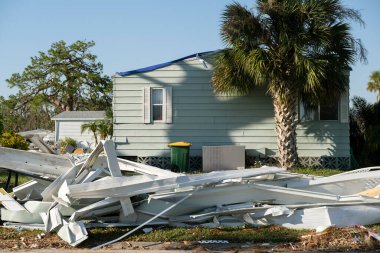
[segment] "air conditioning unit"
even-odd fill
[[[211,171],[222,170],[245,169],[245,146],[226,145],[224,146],[203,146],[202,149],[203,171]]]

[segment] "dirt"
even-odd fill
[[[223,241],[220,243],[213,241],[204,241],[203,243],[186,241],[182,242],[142,242],[124,241],[105,247],[106,250],[121,250],[125,249],[132,250],[189,250],[195,253],[202,252],[207,252],[215,250],[222,251],[232,251],[236,252],[249,251],[261,252],[302,251],[370,251],[376,250],[380,251],[380,242],[368,236],[368,232],[364,228],[356,227],[351,228],[330,228],[320,233],[312,232],[303,236],[299,242],[293,243],[241,243],[230,243]],[[55,234],[45,234],[41,232],[33,231],[19,231],[12,229],[7,229],[3,228],[0,238],[0,248],[4,250],[7,249],[11,250],[42,249],[75,249],[63,241]],[[95,246],[99,243],[89,238],[85,243],[77,249],[87,249]]]

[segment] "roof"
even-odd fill
[[[52,118],[52,120],[97,120],[104,119],[106,115],[105,111],[67,111],[60,113]]]
[[[122,72],[116,72],[116,75],[122,76],[126,76],[134,74],[147,72],[155,70],[161,68],[169,66],[176,63],[190,58],[199,57],[203,55],[204,55],[216,52],[217,51],[205,51],[207,52],[202,52],[190,55],[174,60],[168,62],[162,63],[155,65],[138,69]]]

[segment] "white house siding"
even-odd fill
[[[136,74],[124,77],[115,76],[113,104],[114,116],[114,139],[119,156],[138,156],[143,157],[152,156],[157,157],[170,155],[170,151],[167,145],[169,142],[184,141],[192,143],[190,156],[201,156],[202,145],[245,145],[248,155],[258,155],[277,156],[277,146],[273,108],[270,96],[265,94],[265,89],[257,89],[251,95],[242,97],[236,96],[226,96],[214,94],[210,81],[213,67],[207,63],[207,69],[199,59],[189,59],[167,67],[149,72]],[[326,156],[349,157],[349,128],[347,123],[320,121],[300,125],[297,130],[298,154],[302,157],[315,157]],[[162,123],[144,124],[143,113],[143,87],[172,87],[173,124]]]
[[[58,129],[57,133],[56,131],[56,136],[57,140],[62,140],[68,137],[72,138],[78,141],[87,141],[90,143],[95,143],[95,138],[94,140],[93,134],[86,131],[82,134],[81,133],[81,125],[85,123],[94,122],[92,121],[81,121],[75,120],[77,121],[69,120],[71,121],[66,120],[64,121],[56,120],[56,129]]]

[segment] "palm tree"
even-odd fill
[[[106,119],[95,122],[97,123],[97,133],[99,133],[100,139],[105,140],[109,135],[112,139],[113,130],[112,123],[110,123],[110,121]]]
[[[358,97],[355,96],[352,100],[352,107],[350,110],[350,143],[354,154],[362,166],[373,166],[379,164],[380,158],[378,154],[380,150],[380,104],[379,102],[372,104],[368,103],[364,98]]]
[[[113,134],[113,115],[112,108],[107,108],[106,111],[106,115],[104,119],[97,122],[98,129],[97,130],[102,140],[106,139],[108,137],[112,138]]]
[[[97,122],[87,122],[89,123],[85,123],[81,125],[81,133],[85,132],[87,130],[88,132],[92,132],[95,139],[95,143],[97,146],[98,142],[98,135],[97,137],[98,130],[98,126]]]
[[[380,100],[380,71],[375,71],[371,73],[370,80],[367,85],[367,90],[371,92],[376,92],[378,93],[377,98],[378,103]]]
[[[279,157],[279,165],[290,169],[298,160],[296,140],[297,112],[297,105],[300,98],[310,107],[315,106],[324,96],[328,99],[336,99],[340,94],[348,89],[348,81],[347,74],[348,70],[357,57],[365,61],[365,50],[362,46],[360,40],[355,39],[350,33],[350,25],[345,21],[352,20],[363,24],[360,14],[355,10],[344,8],[338,0],[257,0],[257,6],[256,11],[252,11],[237,3],[228,5],[222,15],[221,37],[227,47],[218,54],[212,80],[214,89],[217,93],[246,95],[256,86],[267,86],[267,92],[273,100]]]

